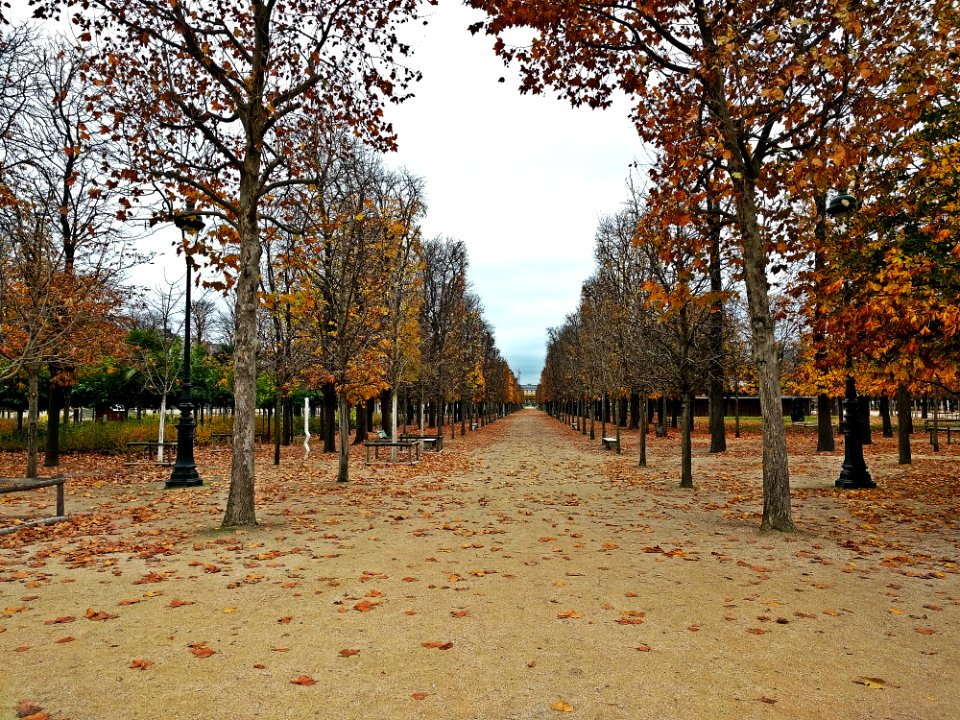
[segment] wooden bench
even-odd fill
[[[232,433],[212,433],[210,436],[210,446],[212,450],[217,450],[221,449],[221,445],[223,445],[223,450],[227,450],[232,442]]]
[[[947,445],[952,444],[952,433],[960,432],[960,425],[937,426],[935,429],[931,424],[927,429],[930,435],[930,441],[932,445],[934,441],[934,434],[939,433],[946,432],[947,436]]]
[[[158,448],[160,443],[154,439],[150,441],[133,441],[126,443],[126,465],[132,465],[136,464],[141,460],[155,460]],[[163,466],[173,465],[175,461],[175,456],[178,443],[174,441],[166,441],[161,444],[163,444],[165,455]],[[174,459],[169,459],[168,450]],[[138,456],[140,460],[134,459],[134,456]]]
[[[429,445],[434,452],[442,452],[443,448],[443,435],[428,435],[402,434],[398,437],[401,441],[410,440],[418,441],[422,444],[424,451],[427,451]]]
[[[605,437],[601,438],[605,450],[615,449],[619,449],[619,440],[615,437]]]
[[[0,478],[0,494],[16,492],[23,492],[45,487],[56,486],[56,515],[53,517],[30,520],[11,527],[0,529],[0,535],[12,533],[24,527],[59,522],[67,519],[65,512],[64,492],[65,476],[61,474],[45,478]]]
[[[374,447],[375,453],[375,459],[379,459],[379,452],[380,448],[388,447],[405,448],[408,452],[408,461],[411,465],[419,463],[421,443],[419,440],[399,440],[395,441],[382,439],[363,443],[366,450],[366,465],[371,464],[370,453],[370,449]],[[414,460],[414,449],[416,454],[416,460]]]
[[[818,422],[795,422],[791,424],[793,427],[797,427],[803,430],[818,430]]]

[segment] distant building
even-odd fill
[[[539,385],[533,384],[525,384],[521,386],[524,405],[535,406],[537,402],[537,392]]]

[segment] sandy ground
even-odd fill
[[[677,488],[677,437],[650,440],[651,468],[640,470],[633,455],[617,456],[539,412],[526,410],[452,442],[414,467],[382,462],[365,468],[355,448],[354,479],[346,486],[333,483],[335,459],[290,449],[279,469],[259,460],[258,529],[219,530],[226,490],[226,454],[200,453],[201,488],[164,491],[165,472],[148,466],[75,469],[66,498],[72,522],[0,537],[0,719],[33,712],[77,720],[200,718],[449,718],[453,719],[612,718],[746,718],[960,719],[960,529],[956,445],[901,469],[889,441],[868,448],[868,462],[881,490],[843,493],[832,488],[842,458],[812,453],[813,435],[791,435],[796,534],[759,533],[759,439],[731,439],[729,453],[709,456],[706,436],[696,437],[694,491]],[[36,493],[0,496],[0,516],[49,512],[49,499]]]

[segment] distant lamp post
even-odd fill
[[[179,404],[180,419],[178,425],[177,455],[170,479],[166,482],[166,488],[192,487],[203,484],[196,467],[194,457],[194,432],[195,428],[191,390],[191,336],[191,304],[192,262],[190,254],[185,252],[186,262],[186,283],[183,379],[181,397]],[[193,203],[189,203],[185,210],[175,215],[174,224],[180,229],[185,245],[187,237],[195,237],[204,227],[203,219],[194,211]]]
[[[844,460],[839,477],[835,482],[835,486],[844,489],[853,489],[876,488],[876,483],[872,480],[864,459],[861,423],[861,406],[862,400],[858,398],[855,382],[852,372],[852,359],[848,353],[847,366],[848,373],[845,381],[844,420]],[[851,195],[844,192],[830,199],[826,209],[827,214],[833,217],[842,216],[858,209],[858,201]]]

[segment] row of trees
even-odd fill
[[[255,524],[253,455],[258,379],[268,375],[280,400],[300,386],[320,388],[340,416],[341,479],[346,479],[347,408],[387,392],[391,431],[396,432],[396,392],[403,388],[433,402],[442,424],[450,404],[491,406],[519,401],[519,386],[497,350],[478,299],[468,290],[466,252],[460,242],[441,239],[422,242],[416,225],[424,207],[422,181],[404,172],[387,172],[378,153],[396,144],[383,108],[406,97],[418,74],[405,63],[409,51],[396,30],[418,14],[414,0],[384,3],[235,3],[225,0],[203,4],[104,0],[93,3],[36,3],[38,16],[70,12],[79,37],[55,47],[29,27],[4,28],[0,50],[6,65],[20,69],[3,75],[0,180],[5,227],[0,282],[0,378],[38,377],[44,365],[64,388],[76,382],[80,369],[174,338],[169,328],[130,327],[131,289],[122,285],[124,270],[142,259],[131,251],[135,227],[167,223],[187,206],[208,223],[209,232],[184,240],[182,251],[219,272],[210,285],[230,296],[229,377],[234,412],[233,457],[225,525]],[[34,147],[36,118],[52,108],[54,133],[42,152]],[[63,66],[60,84],[43,80],[46,69]],[[29,423],[36,437],[37,402],[32,403]],[[49,417],[56,424],[61,410],[52,399]]]
[[[645,293],[671,317],[692,306],[681,299],[719,254],[744,289],[752,365],[763,414],[763,529],[792,530],[788,465],[782,409],[781,345],[777,341],[778,297],[794,296],[808,311],[807,338],[814,363],[813,386],[827,396],[836,386],[836,377],[850,371],[905,390],[955,384],[957,314],[955,172],[955,136],[958,20],[955,4],[907,0],[885,3],[807,0],[777,6],[767,3],[657,0],[640,4],[597,2],[553,3],[542,0],[469,0],[489,16],[474,28],[498,36],[497,52],[521,67],[523,92],[555,90],[573,103],[604,107],[618,91],[630,98],[639,135],[654,148],[653,187],[644,199],[636,235],[657,234],[662,264],[680,272],[679,295],[661,292],[650,277]],[[866,208],[840,228],[827,222],[829,194],[850,189]],[[508,42],[514,28],[523,28],[532,41],[518,48]]]

